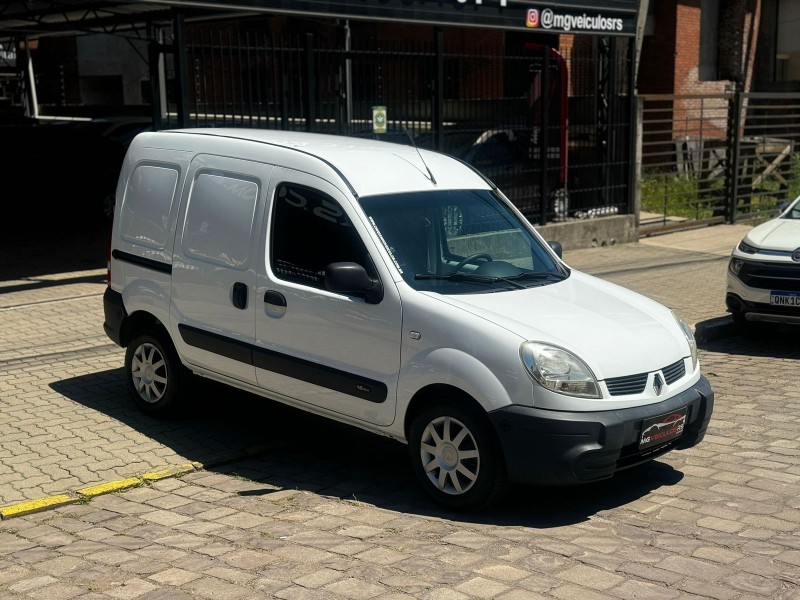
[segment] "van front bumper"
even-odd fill
[[[704,436],[713,410],[714,393],[707,379],[703,375],[693,387],[677,395],[655,404],[618,410],[590,412],[563,412],[512,405],[489,414],[503,449],[509,477],[513,482],[546,485],[559,485],[585,483],[610,478],[616,471],[646,462],[671,450],[689,448],[700,442]],[[679,437],[663,444],[639,450],[643,420],[676,411],[688,406],[688,412],[683,432]]]

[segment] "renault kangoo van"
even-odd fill
[[[317,134],[238,129],[195,129],[141,133],[131,143],[119,179],[111,245],[110,284],[104,296],[106,333],[125,349],[125,376],[132,399],[147,413],[165,413],[193,400],[185,394],[187,377],[204,377],[408,443],[411,465],[423,489],[437,502],[455,509],[480,509],[499,499],[512,481],[559,485],[597,481],[672,450],[692,447],[703,438],[712,413],[714,395],[700,368],[692,329],[670,309],[639,294],[572,269],[493,184],[468,165],[446,155],[398,144]]]

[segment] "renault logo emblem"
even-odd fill
[[[798,248],[793,251],[792,256],[792,260],[796,262],[800,262],[800,248]]]
[[[661,394],[664,384],[660,374],[654,374],[653,388],[657,397]]]

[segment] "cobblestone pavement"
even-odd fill
[[[144,600],[195,598],[511,599],[756,598],[800,599],[800,389],[797,372],[800,344],[792,328],[774,328],[748,338],[726,331],[702,345],[700,361],[718,396],[707,439],[697,448],[674,453],[595,485],[559,489],[519,486],[492,513],[467,516],[439,511],[417,492],[403,445],[211,384],[200,388],[190,416],[161,422],[139,414],[127,400],[122,379],[122,352],[102,334],[102,293],[105,283],[103,240],[91,238],[62,251],[35,257],[15,246],[1,248],[0,335],[0,507],[127,478],[196,460],[206,466],[181,476],[141,483],[135,488],[0,522],[0,599],[140,598]],[[570,265],[645,293],[677,310],[687,321],[698,324],[724,315],[725,251],[698,252],[669,243],[670,235],[640,243],[566,253]]]

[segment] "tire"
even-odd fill
[[[754,333],[755,328],[753,323],[747,320],[744,312],[735,312],[731,313],[734,331],[744,336],[748,336]]]
[[[162,334],[148,332],[138,336],[127,346],[125,358],[125,372],[127,387],[133,401],[144,412],[155,415],[169,415],[176,411],[184,389],[188,384],[186,371],[181,363],[173,346]]]
[[[474,511],[488,508],[504,496],[509,487],[505,465],[499,445],[485,417],[462,402],[448,401],[438,403],[425,409],[413,419],[409,433],[409,448],[413,471],[424,491],[437,503],[449,509],[464,511]]]

